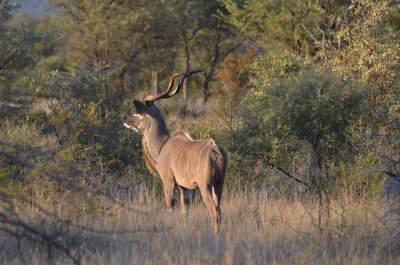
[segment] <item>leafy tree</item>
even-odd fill
[[[12,1],[2,0],[0,3],[0,12],[1,16],[0,21],[0,86],[1,96],[0,100],[6,100],[0,107],[8,106],[12,106],[14,111],[16,106],[13,102],[9,102],[11,100],[10,94],[17,92],[24,93],[26,92],[24,86],[20,85],[22,77],[26,76],[26,70],[34,65],[37,60],[37,58],[34,50],[37,45],[47,42],[53,37],[53,34],[49,32],[34,32],[32,20],[30,17],[21,17],[17,20],[12,20],[13,15],[19,6]],[[10,108],[1,114],[8,115]]]
[[[95,64],[108,66],[115,70],[113,75],[107,83],[110,98],[123,99],[134,90],[150,87],[148,80],[153,79],[152,91],[158,89],[158,80],[166,79],[173,71],[183,71],[204,68],[208,70],[203,84],[208,94],[208,85],[216,67],[233,49],[228,39],[233,38],[230,33],[214,15],[222,8],[217,1],[157,1],[151,3],[147,1],[108,1],[104,0],[88,1],[75,1],[53,0],[51,1],[61,8],[62,25],[60,29],[65,39],[66,48],[63,52],[66,56],[67,64],[72,68]],[[189,99],[186,83],[183,94],[186,102]],[[216,48],[210,49],[209,44]]]
[[[239,123],[239,111],[241,107],[240,103],[249,93],[251,91],[249,83],[250,79],[250,66],[255,56],[254,52],[250,52],[247,54],[238,58],[232,55],[228,56],[217,70],[218,85],[213,90],[214,97],[217,101],[219,103],[217,109],[211,107],[216,114],[222,119],[232,134],[233,129],[237,127]]]
[[[374,93],[373,97],[380,101],[396,96],[397,89],[400,72],[398,65],[398,61],[400,57],[400,46],[399,42],[400,36],[389,20],[389,14],[395,10],[400,11],[400,6],[396,5],[390,5],[388,1],[359,1],[348,10],[347,19],[337,19],[340,29],[336,32],[335,36],[337,43],[338,49],[334,50],[331,55],[334,70],[340,73],[340,75],[346,78],[356,79],[376,85],[377,87]]]
[[[31,90],[35,90],[38,95],[47,99],[47,102],[51,111],[49,115],[49,133],[57,138],[59,145],[65,147],[78,145],[91,147],[96,146],[96,151],[106,159],[110,163],[110,167],[118,168],[122,167],[130,162],[131,151],[124,142],[133,140],[128,140],[128,132],[124,129],[122,121],[128,113],[132,112],[132,104],[111,103],[105,96],[107,95],[107,86],[105,85],[111,73],[102,67],[94,66],[89,70],[77,70],[73,73],[58,71],[54,71],[47,74],[40,79],[33,78],[30,84]]]
[[[240,1],[222,0],[229,13],[228,17],[224,16],[225,20],[233,25],[245,35],[258,41],[258,45],[264,48],[268,54],[274,54],[283,50],[299,53],[312,55],[323,62],[336,73],[338,78],[362,83],[362,86],[373,90],[370,94],[370,123],[375,125],[370,128],[373,132],[368,134],[369,141],[366,145],[372,148],[367,152],[376,152],[386,159],[383,165],[387,164],[389,168],[395,168],[399,160],[398,152],[399,144],[398,138],[400,134],[398,126],[400,117],[399,112],[399,70],[398,62],[400,58],[399,34],[398,29],[400,24],[399,15],[400,7],[398,1],[377,1],[373,0],[345,1],[261,1],[254,0]],[[390,175],[396,175],[397,170],[392,170]],[[269,71],[281,75],[279,71]]]
[[[274,58],[270,61],[256,63],[257,77],[253,78],[255,92],[249,95],[242,104],[241,120],[243,124],[233,135],[234,139],[231,148],[232,152],[243,154],[242,158],[253,157],[253,163],[269,164],[286,172],[292,172],[294,176],[315,188],[325,181],[332,181],[331,177],[339,163],[353,161],[358,153],[362,151],[362,144],[365,139],[359,137],[365,129],[363,122],[364,104],[370,90],[356,82],[342,80],[329,70],[324,68],[305,67],[303,62],[292,61],[290,66],[285,63],[285,59]],[[275,69],[282,69],[286,72],[285,78],[271,79],[271,63],[276,65]],[[335,176],[336,180],[340,182],[339,176]]]
[[[334,14],[341,11],[346,1],[311,1],[301,0],[281,1],[277,0],[271,1],[247,0],[243,1],[221,0],[228,12],[228,15],[223,15],[224,20],[236,27],[241,33],[256,41],[260,47],[264,48],[267,52],[272,54],[277,52],[284,51],[299,52],[305,54],[313,55],[324,49],[323,47],[314,45],[315,36],[321,35],[322,28],[329,30],[335,27],[332,20]],[[323,26],[319,27],[322,22]]]
[[[333,69],[346,79],[359,80],[372,85],[374,89],[370,99],[371,105],[375,110],[374,115],[374,126],[371,141],[371,148],[382,157],[382,164],[388,166],[391,177],[400,173],[396,167],[400,160],[398,151],[400,147],[399,143],[400,129],[398,125],[400,120],[400,88],[400,69],[399,65],[400,55],[400,35],[398,29],[400,22],[398,15],[400,11],[400,4],[396,1],[382,1],[362,0],[349,7],[346,19],[337,19],[339,28],[335,35],[338,45],[338,49],[333,50],[330,54]]]

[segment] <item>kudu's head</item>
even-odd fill
[[[146,131],[148,131],[153,124],[156,125],[156,123],[162,123],[163,121],[162,117],[158,109],[152,104],[146,105],[139,101],[135,100],[134,105],[137,111],[137,114],[135,114],[130,117],[125,121],[124,126],[137,132],[144,135]]]
[[[124,126],[130,129],[134,130],[139,133],[144,134],[152,128],[156,128],[159,130],[166,131],[165,125],[161,114],[157,108],[154,104],[157,100],[165,98],[169,98],[173,96],[179,92],[186,78],[193,74],[198,73],[203,71],[194,71],[186,73],[176,74],[171,75],[167,89],[163,92],[158,94],[145,96],[143,103],[137,100],[134,100],[134,105],[137,111],[137,113],[127,119]],[[175,80],[179,78],[178,84],[174,88]]]

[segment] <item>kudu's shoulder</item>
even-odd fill
[[[181,136],[189,140],[193,140],[188,132],[182,129],[178,129],[171,133],[171,137]]]
[[[175,131],[175,132],[171,134],[171,139],[175,142],[182,144],[189,144],[188,147],[194,145],[198,145],[202,146],[206,145],[207,146],[211,146],[216,145],[215,141],[211,138],[199,139],[192,139],[190,135],[185,131],[183,130],[178,130],[180,131]]]

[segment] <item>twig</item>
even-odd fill
[[[268,165],[274,168],[275,168],[283,173],[290,178],[291,178],[297,182],[306,186],[307,187],[309,187],[309,184],[308,184],[302,180],[299,179],[294,176],[279,166],[272,164],[270,164]]]
[[[226,123],[227,123],[227,124],[231,131],[232,131],[231,125],[229,121],[230,120],[228,120],[214,108],[207,102],[207,106],[218,116]]]
[[[316,43],[318,43],[318,41],[315,37],[308,29],[304,24],[303,21],[301,24],[303,29],[307,32],[311,39]]]
[[[315,18],[313,20],[315,25],[319,32],[320,31],[322,34],[322,44],[321,44],[324,56],[325,58],[325,37],[326,39],[325,35],[325,31],[320,28]]]

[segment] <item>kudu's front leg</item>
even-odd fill
[[[173,216],[173,194],[175,183],[174,181],[166,181],[164,180],[163,182],[163,186],[166,203],[166,208],[167,212],[170,216],[170,221],[172,224]]]

